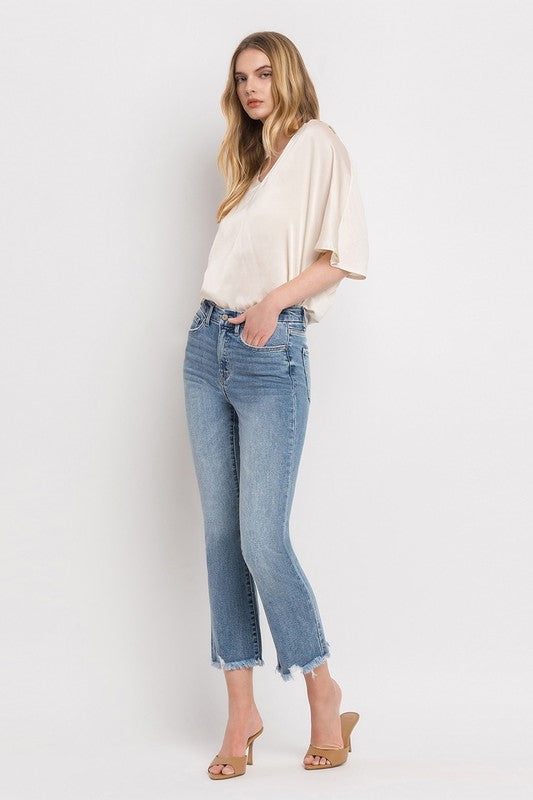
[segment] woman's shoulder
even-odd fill
[[[343,142],[333,127],[323,120],[319,119],[311,119],[302,126],[300,130],[302,139],[306,141],[311,147],[313,153],[322,154],[328,161],[332,158],[339,157],[343,160],[349,161],[350,157],[347,149]]]
[[[311,119],[302,125],[300,130],[309,137],[326,139],[338,138],[336,133],[331,125],[320,119]]]

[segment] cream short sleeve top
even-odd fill
[[[210,252],[200,292],[200,300],[206,298],[225,308],[243,311],[262,300],[270,291],[297,276],[326,250],[332,250],[330,264],[348,271],[347,278],[366,279],[368,256],[367,228],[355,169],[345,146],[331,127],[322,120],[312,119],[301,126],[288,142],[262,181],[255,179],[239,203],[220,221]],[[338,282],[331,287],[302,301],[308,323],[317,323],[332,305]]]

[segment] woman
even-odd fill
[[[223,670],[228,693],[229,717],[220,750],[207,769],[214,780],[241,775],[252,761],[252,742],[263,731],[263,721],[253,698],[252,667],[263,665],[257,591],[260,595],[278,655],[277,671],[285,681],[303,673],[311,712],[311,744],[302,762],[306,769],[334,767],[345,762],[350,748],[349,736],[360,715],[350,712],[340,715],[341,689],[328,670],[329,649],[314,593],[293,551],[289,534],[289,518],[311,399],[310,364],[306,325],[319,322],[330,306],[341,278],[365,279],[368,254],[366,225],[355,173],[348,152],[331,127],[321,120],[315,91],[297,47],[280,33],[262,32],[246,37],[233,54],[222,106],[228,125],[217,162],[229,189],[217,212],[218,227],[201,288],[201,302],[189,328],[183,369],[187,421],[203,511],[211,618],[211,665]]]

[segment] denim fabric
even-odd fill
[[[315,596],[291,545],[289,530],[289,520],[311,398],[310,367],[304,310],[302,306],[287,307],[279,315],[276,329],[264,346],[252,346],[242,339],[244,323],[233,325],[227,320],[242,312],[223,308],[204,298],[190,323],[183,365],[184,396],[188,428],[203,515],[211,622],[211,664],[220,670],[264,665],[257,595],[259,591],[276,650],[278,663],[275,669],[285,681],[302,672],[310,672],[330,655]]]

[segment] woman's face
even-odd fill
[[[271,90],[271,81],[272,71],[269,58],[264,52],[254,48],[249,48],[240,52],[236,60],[234,78],[238,97],[243,107],[250,118],[264,121],[273,110],[273,102]],[[260,101],[250,105],[251,100]]]

